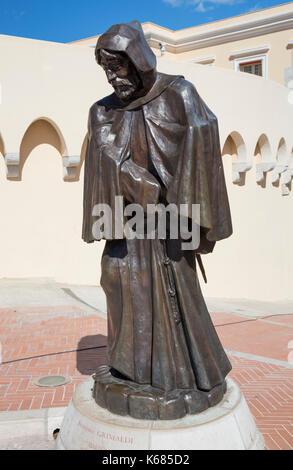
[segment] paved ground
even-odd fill
[[[55,441],[46,439],[42,439],[31,437],[25,437],[21,438],[16,439],[18,440],[13,439],[3,440],[0,441],[0,450],[56,450]]]
[[[28,281],[0,281],[0,339],[2,347],[2,364],[0,368],[0,411],[24,410],[67,406],[76,386],[88,376],[92,374],[98,366],[106,362],[106,342],[107,328],[105,310],[105,301],[102,291],[96,288],[58,285],[47,280]],[[293,303],[287,302],[275,304],[240,300],[208,299],[208,304],[216,329],[233,365],[231,376],[240,386],[257,423],[259,430],[264,434],[267,449],[293,449]],[[63,374],[72,378],[71,384],[56,388],[40,388],[33,383],[41,375]],[[2,448],[22,448],[26,443],[9,441]],[[39,448],[42,443],[38,443],[35,448]]]

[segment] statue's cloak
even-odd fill
[[[112,95],[94,104],[90,111],[89,122],[89,137],[85,165],[84,217],[83,238],[86,242],[94,241],[92,229],[95,218],[91,215],[94,204],[109,204],[114,209],[114,197],[123,195],[119,181],[119,173],[124,162],[130,158],[130,139],[139,139],[139,135],[132,135],[133,124],[138,110],[142,110],[146,131],[149,156],[157,172],[167,191],[166,198],[169,203],[188,204],[191,213],[192,204],[200,204],[201,225],[205,230],[207,240],[215,242],[230,236],[232,232],[232,226],[221,155],[217,119],[200,97],[194,86],[183,78],[158,73],[155,84],[147,95],[126,107],[118,108],[116,96]]]
[[[92,215],[95,204],[108,204],[112,209],[114,224],[115,218],[115,196],[124,196],[127,201],[140,203],[144,208],[149,203],[156,203],[163,198],[167,203],[188,204],[190,217],[192,204],[200,204],[202,238],[199,251],[203,253],[211,252],[216,242],[231,236],[232,230],[229,206],[221,157],[217,119],[200,97],[194,86],[182,77],[156,73],[154,57],[137,25],[132,23],[128,25],[117,25],[99,39],[96,52],[99,59],[99,48],[125,52],[134,64],[147,90],[128,105],[122,104],[115,93],[99,101],[90,108],[88,141],[85,164],[83,239],[89,243],[95,240],[92,229],[96,218]],[[180,388],[195,388],[210,390],[222,382],[231,367],[212,324],[201,293],[197,276],[194,252],[181,250],[180,240],[122,240],[107,241],[102,262],[102,284],[107,296],[109,336],[109,358],[111,366],[137,383],[147,383],[165,390]],[[148,89],[149,82],[154,84]]]

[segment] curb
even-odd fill
[[[58,428],[60,428],[67,407],[62,407],[58,408],[54,408],[35,410],[29,410],[5,412],[0,412],[0,439],[4,440],[26,437],[30,436],[31,437],[36,436],[45,440],[53,440],[53,431]]]

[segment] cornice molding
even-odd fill
[[[233,60],[237,58],[240,58],[252,56],[266,53],[269,51],[270,47],[271,46],[262,46],[260,47],[259,47],[251,49],[243,50],[232,52],[229,57],[230,60]]]
[[[5,156],[6,171],[6,175],[8,179],[12,178],[12,179],[20,177],[19,176],[20,154],[19,153],[6,153]]]
[[[266,175],[265,174],[271,171],[275,168],[276,164],[275,162],[271,161],[263,161],[265,162],[258,163],[256,166],[256,180],[257,184],[261,185],[264,184]]]
[[[239,161],[232,163],[232,180],[233,184],[242,185],[243,185],[243,175],[252,168],[252,162],[246,161]]]
[[[63,167],[63,179],[66,181],[74,180],[77,176],[79,167],[81,162],[81,158],[80,155],[76,155],[72,156],[64,156],[62,157]]]
[[[192,60],[191,63],[202,64],[210,64],[214,62],[215,60],[215,56],[210,56],[212,57],[208,57]]]
[[[216,29],[205,32],[192,34],[181,38],[174,37],[175,33],[171,34],[163,33],[155,30],[145,32],[145,36],[151,47],[159,48],[159,43],[164,43],[166,50],[173,53],[179,53],[202,48],[239,40],[285,30],[289,29],[293,27],[293,11],[259,19],[227,26],[223,28]]]
[[[272,184],[276,184],[279,183],[282,172],[283,173],[287,170],[288,166],[287,164],[277,164],[273,170],[272,175]]]

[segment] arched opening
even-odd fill
[[[32,123],[28,128],[25,133],[22,140],[20,148],[20,158],[19,179],[21,179],[24,166],[31,152],[38,146],[44,144],[48,144],[55,148],[60,154],[62,157],[66,152],[66,147],[64,139],[58,127],[54,122],[47,118],[39,118]],[[62,162],[60,159],[60,169],[62,169]]]
[[[254,157],[256,165],[256,181],[262,188],[266,188],[266,183],[267,173],[273,169],[275,165],[272,155],[270,144],[268,138],[265,134],[261,134],[256,144],[254,152]]]
[[[81,154],[81,166],[82,166],[85,160],[85,157],[87,148],[88,136],[88,132],[85,137],[82,145]]]
[[[237,131],[234,131],[229,134],[223,146],[222,155],[226,155],[227,154],[232,156],[232,161],[235,162],[240,160],[241,161],[246,161],[246,147],[244,141],[242,137]]]
[[[1,174],[2,176],[2,165],[4,169],[5,165],[4,161],[5,157],[5,149],[3,140],[1,134],[0,135],[0,155],[1,161],[2,159],[0,166]],[[5,175],[5,170],[4,173]]]
[[[250,163],[247,161],[247,157],[246,146],[242,137],[237,131],[232,131],[228,136],[225,141],[222,152],[222,157],[226,157],[228,154],[232,159],[232,165],[233,169],[232,174],[232,179],[233,183],[241,186],[245,184],[245,174],[251,167]]]
[[[277,163],[282,165],[286,165],[288,164],[287,149],[286,143],[284,138],[281,138],[278,146],[277,155]]]
[[[283,183],[282,194],[285,195],[289,195],[289,192],[290,194],[292,188],[293,168],[293,147],[289,156],[288,167],[284,174],[283,179]]]
[[[292,149],[289,157],[288,168],[288,169],[293,170],[293,147]]]
[[[287,150],[287,146],[284,138],[281,138],[278,146],[276,158],[276,165],[274,170],[272,174],[272,182],[273,186],[279,187],[280,183],[281,174],[285,172],[287,170],[288,164],[288,159],[289,161]]]
[[[5,156],[5,149],[3,140],[1,134],[0,135],[0,153],[1,153],[4,158]]]
[[[271,161],[273,160],[270,146],[268,138],[265,134],[262,134],[259,138],[256,144],[254,152],[254,156],[257,164],[265,161]]]
[[[232,135],[229,135],[226,140],[224,144],[222,152],[222,156],[226,155],[230,155],[232,157],[232,161],[234,162],[236,161],[238,157],[236,144],[231,136]]]

